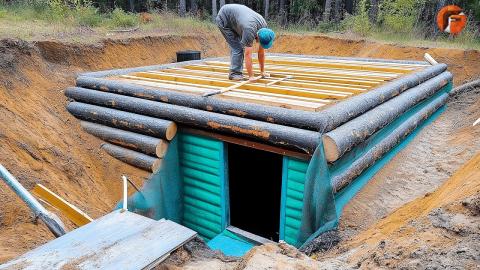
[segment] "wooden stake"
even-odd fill
[[[424,59],[432,65],[435,65],[439,63],[430,55],[431,54],[426,53],[425,52]]]

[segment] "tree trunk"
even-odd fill
[[[133,12],[131,13],[135,12],[134,0],[129,0],[129,4],[130,12]]]
[[[429,103],[429,104],[413,115],[400,125],[380,142],[370,148],[367,152],[357,159],[347,168],[341,173],[332,178],[332,186],[335,193],[345,187],[358,177],[362,172],[374,164],[379,159],[385,155],[389,151],[401,142],[406,137],[442,106],[445,104],[448,98],[448,94],[446,93]]]
[[[90,122],[82,121],[81,124],[82,128],[87,132],[107,142],[131,149],[135,151],[143,153],[148,155],[155,156],[162,158],[165,156],[168,147],[168,143],[164,140],[128,131],[118,129]]]
[[[176,124],[171,121],[164,120],[128,112],[88,104],[77,102],[72,102],[67,105],[68,111],[77,118],[83,120],[121,129],[154,137],[170,140],[175,136],[177,129]]]
[[[286,19],[285,4],[285,0],[279,0],[279,11],[280,23],[283,27],[286,23]]]
[[[378,7],[381,2],[381,0],[371,0],[371,6],[369,12],[368,11],[369,18],[372,23],[376,23],[378,19]]]
[[[215,21],[217,14],[217,4],[216,0],[212,0],[212,21]]]
[[[128,149],[108,143],[104,143],[101,147],[106,152],[113,157],[121,161],[138,168],[151,172],[155,173],[159,170],[161,166],[162,160]]]
[[[312,154],[317,146],[321,136],[318,132],[295,128],[238,117],[180,106],[121,95],[113,94],[106,92],[77,88],[69,88],[66,93],[67,96],[78,101],[90,103],[88,104],[77,102],[70,103],[67,107],[68,111],[80,119],[90,121],[88,118],[93,118],[98,120],[105,119],[105,115],[101,113],[103,110],[114,111],[121,115],[127,114],[136,116],[135,121],[142,118],[153,119],[168,122],[173,121],[184,126],[208,130],[222,134],[230,134],[237,137],[246,138],[276,146]],[[114,116],[113,119],[122,124],[124,122],[132,123],[131,117],[121,119]],[[141,127],[139,131],[151,130],[144,125],[138,124],[133,127]],[[111,118],[105,122],[112,123]],[[157,125],[149,125],[153,128]],[[86,114],[88,117],[81,117]],[[110,108],[101,107],[99,106],[105,106]],[[75,107],[81,107],[77,110]],[[168,121],[161,119],[168,119]]]
[[[179,3],[179,14],[182,18],[183,17],[186,15],[186,0],[180,0]]]
[[[334,17],[335,22],[340,22],[342,18],[343,14],[343,0],[335,0],[335,4]]]
[[[325,2],[325,6],[323,16],[323,22],[329,22],[330,20],[331,11],[332,5],[332,0],[326,0]]]
[[[264,16],[265,20],[267,20],[269,15],[269,4],[270,4],[269,0],[264,0]]]
[[[225,0],[220,0],[220,8],[225,5]]]
[[[325,149],[326,161],[333,162],[339,159],[342,155],[351,150],[357,145],[365,141],[376,132],[380,130],[387,125],[424,100],[432,96],[445,86],[448,82],[452,80],[452,74],[449,72],[445,72],[417,86],[412,88],[389,100],[333,130],[323,135],[323,140]]]
[[[194,15],[197,15],[198,9],[198,7],[197,0],[190,0],[190,13]]]

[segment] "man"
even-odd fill
[[[254,81],[252,62],[253,45],[255,40],[259,42],[258,53],[258,58],[262,77],[266,77],[270,76],[265,71],[265,49],[269,49],[272,45],[275,38],[275,34],[271,29],[267,28],[267,24],[264,18],[259,14],[244,5],[236,4],[227,4],[221,8],[216,18],[216,23],[230,47],[231,53],[231,63],[229,77],[230,80],[243,80],[243,61],[245,60],[249,80]]]

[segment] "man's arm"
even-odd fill
[[[252,79],[253,77],[253,68],[252,57],[253,47],[245,47],[245,54],[244,52],[245,63],[249,79]]]
[[[258,58],[260,69],[261,75],[264,76],[265,76],[265,68],[264,70],[265,62],[265,51],[263,47],[259,45],[258,52]]]

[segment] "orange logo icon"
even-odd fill
[[[455,5],[449,5],[442,8],[437,15],[437,24],[440,30],[444,32],[448,33],[452,35],[457,35],[465,28],[467,20],[467,16],[466,16],[461,8]]]

